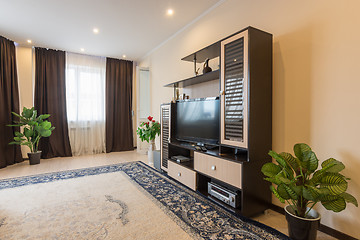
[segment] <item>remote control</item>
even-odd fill
[[[207,150],[207,148],[203,146],[200,147],[201,151],[202,151],[206,152]]]

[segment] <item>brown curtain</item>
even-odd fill
[[[49,138],[41,138],[38,149],[42,151],[42,158],[65,157],[72,156],[68,132],[66,105],[65,71],[65,52],[55,50],[40,48],[35,48],[35,88],[34,105],[39,114],[50,114],[51,116],[49,120],[55,128],[52,134]]]
[[[133,67],[133,62],[111,58],[107,58],[106,61],[106,152],[111,152],[131,150],[134,150],[133,141],[132,110],[132,89]]]
[[[19,131],[19,128],[5,126],[9,124],[18,119],[14,118],[11,112],[19,113],[19,99],[18,84],[16,62],[16,55],[14,42],[0,36],[0,168],[1,168],[23,161],[21,154],[20,145],[9,145],[8,143],[12,141],[14,136],[14,131]]]

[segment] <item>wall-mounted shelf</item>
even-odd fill
[[[181,88],[209,81],[219,79],[219,70],[216,70],[214,71],[200,75],[193,77],[174,82],[163,86],[166,87],[170,87]]]
[[[217,42],[202,49],[183,58],[180,60],[187,61],[200,63],[205,62],[206,58],[212,59],[220,56],[220,41]]]

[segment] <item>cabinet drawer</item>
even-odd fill
[[[210,156],[206,154],[195,152],[194,155],[194,169],[199,172],[203,173],[209,176],[234,186],[241,189],[242,187],[242,180],[241,176],[242,170],[242,164],[226,160],[216,157]]]
[[[171,161],[168,161],[168,175],[173,178],[192,189],[192,190],[196,191],[196,172],[182,166]]]

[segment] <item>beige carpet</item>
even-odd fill
[[[6,189],[0,190],[0,239],[101,239],[192,239],[177,223],[176,217],[163,211],[158,203],[134,183],[122,172],[109,173],[83,177]]]

